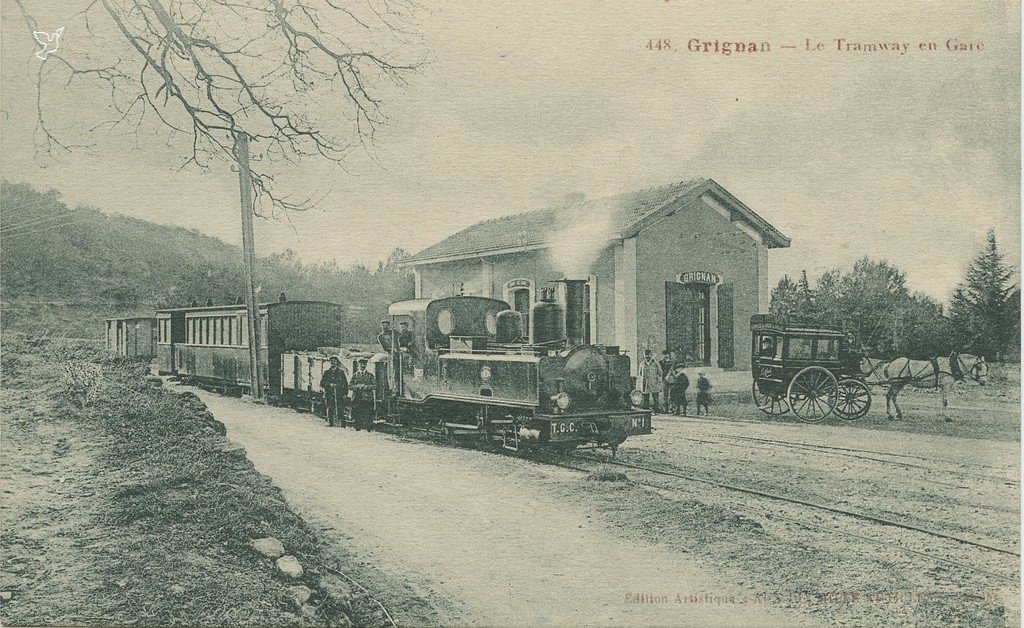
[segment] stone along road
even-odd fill
[[[390,435],[328,428],[316,417],[192,389],[227,427],[229,438],[244,445],[251,461],[283,490],[290,503],[341,552],[365,567],[354,576],[387,606],[399,624],[412,624],[703,625],[814,624],[808,616],[765,604],[675,603],[673,593],[743,592],[744,588],[708,572],[694,557],[604,529],[585,499],[565,499],[567,484],[590,482],[575,472],[498,455],[409,441]],[[651,603],[642,596],[655,592],[669,596],[668,601]]]

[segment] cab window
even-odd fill
[[[761,336],[759,340],[759,349],[758,354],[763,357],[773,357],[775,354],[775,338],[771,336]]]

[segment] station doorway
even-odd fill
[[[666,348],[671,351],[676,351],[690,365],[711,365],[711,286],[706,284],[690,283],[666,282]]]

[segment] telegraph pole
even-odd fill
[[[249,142],[248,137],[244,132],[234,131],[234,154],[239,170],[244,262],[246,281],[245,299],[247,312],[250,373],[250,393],[254,399],[262,399],[263,395],[259,356],[260,348],[260,334],[254,276],[255,260],[253,226],[252,183],[250,168]]]

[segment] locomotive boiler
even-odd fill
[[[436,299],[415,299],[394,303],[388,308],[393,330],[404,323],[410,333],[393,335],[390,348],[373,358],[378,384],[377,397],[378,417],[404,424],[421,424],[454,439],[467,439],[512,450],[550,449],[568,451],[582,445],[611,448],[613,453],[629,436],[651,433],[651,412],[635,408],[629,358],[617,347],[590,344],[585,322],[586,308],[581,282],[564,280],[564,302],[555,301],[555,289],[546,289],[531,311],[532,324],[529,337],[525,339],[519,314],[503,301],[483,297],[459,296]]]

